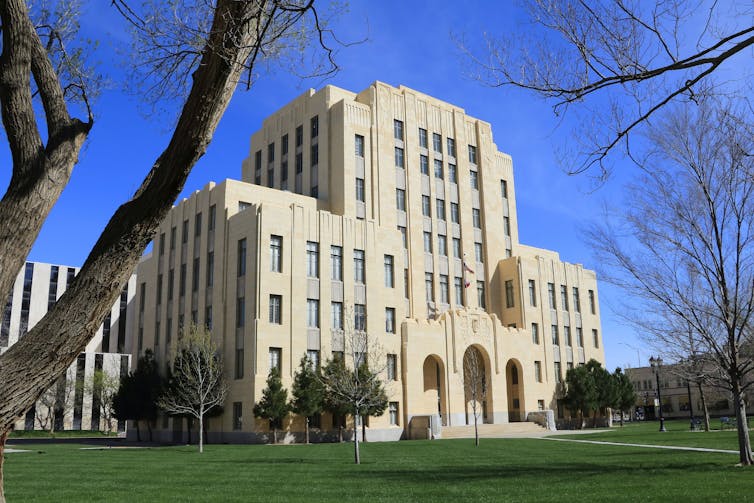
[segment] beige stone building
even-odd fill
[[[301,356],[322,362],[341,350],[343,325],[347,321],[377,340],[384,351],[390,405],[385,415],[368,419],[369,439],[408,438],[412,424],[429,418],[436,436],[443,426],[464,425],[472,421],[470,404],[462,383],[464,353],[477,350],[485,365],[486,395],[480,407],[485,423],[526,421],[530,413],[547,409],[558,410],[559,383],[568,368],[593,358],[604,362],[595,274],[578,264],[562,263],[556,253],[519,244],[512,160],[494,144],[490,124],[464,114],[463,109],[410,89],[376,82],[358,94],[334,87],[308,91],[265,120],[252,138],[249,155],[242,165],[242,180],[212,183],[176,205],[156,235],[152,251],[138,267],[135,355],[150,347],[163,362],[182,325],[191,321],[209,326],[222,348],[231,389],[222,417],[210,419],[210,436],[221,441],[261,441],[268,431],[267,422],[253,419],[252,406],[259,400],[270,366],[278,366],[288,388]],[[163,439],[181,439],[183,422],[166,418],[161,424]],[[333,430],[333,419],[325,415],[315,420],[322,434]],[[303,430],[301,418],[292,418],[285,426],[292,435]]]

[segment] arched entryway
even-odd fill
[[[517,422],[525,420],[523,412],[524,389],[523,374],[523,369],[521,363],[515,359],[510,359],[506,365],[506,378],[509,422]]]
[[[431,404],[432,413],[436,413],[440,416],[443,426],[447,425],[447,394],[444,383],[445,377],[445,368],[441,358],[436,355],[430,355],[424,360],[423,367],[423,377],[425,401]]]
[[[493,410],[492,391],[490,377],[490,362],[489,357],[485,349],[478,345],[472,345],[466,349],[463,359],[463,382],[466,411],[466,424],[474,424],[474,416],[476,415],[477,421],[483,423],[491,423]]]

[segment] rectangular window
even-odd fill
[[[472,208],[472,220],[474,228],[481,229],[481,220],[480,209],[476,208]]]
[[[428,137],[427,130],[422,128],[419,128],[419,146],[423,148],[428,148]]]
[[[307,328],[319,328],[319,300],[313,299],[307,299]]]
[[[397,367],[397,354],[387,354],[387,379],[391,381],[398,380]]]
[[[456,151],[455,140],[452,138],[447,138],[447,151],[448,155],[452,157],[456,157]]]
[[[394,279],[394,257],[391,255],[384,255],[384,263],[385,283],[385,287],[391,288],[395,288]]]
[[[273,272],[282,272],[282,236],[272,235],[270,237],[270,270]]]
[[[403,126],[403,122],[399,120],[395,119],[394,120],[394,137],[396,140],[403,141],[404,137]]]
[[[255,154],[255,184],[261,185],[262,161],[262,151],[258,150]]]
[[[447,256],[447,239],[446,235],[438,234],[438,254],[442,256]]]
[[[162,256],[164,255],[165,247],[165,233],[161,233],[159,239],[159,255]]]
[[[185,297],[186,285],[187,267],[185,263],[180,265],[179,288],[179,297]]]
[[[573,304],[575,312],[577,313],[581,313],[580,302],[580,296],[578,287],[572,287],[573,300]]]
[[[469,163],[476,165],[477,163],[477,150],[476,146],[470,145],[468,145],[468,155]]]
[[[331,280],[338,281],[342,281],[343,277],[343,258],[342,247],[333,245],[331,248]]]
[[[198,292],[200,273],[200,258],[196,257],[193,262],[192,277],[192,292]]]
[[[281,141],[281,155],[286,155],[288,152],[288,143],[289,137],[288,139],[288,134],[286,134],[282,136]]]
[[[542,381],[542,374],[541,361],[535,361],[534,364],[535,381],[541,383]]]
[[[331,302],[331,328],[335,330],[343,330],[343,306],[341,302]]]
[[[280,371],[281,358],[282,354],[282,348],[269,347],[269,370],[275,369]]]
[[[440,274],[439,277],[440,302],[444,304],[449,304],[449,283],[447,275]]]
[[[434,162],[434,176],[439,179],[443,179],[444,177],[443,168],[443,164],[441,160],[435,159]]]
[[[216,207],[215,205],[211,205],[209,209],[208,226],[208,231],[213,231],[215,230],[216,218]]]
[[[245,325],[245,297],[238,297],[236,305],[236,328],[243,328]]]
[[[593,290],[588,290],[589,303],[590,307],[590,313],[594,315],[595,313],[596,315],[596,310],[595,295]]]
[[[408,249],[408,244],[407,231],[406,227],[400,226],[397,227],[401,235],[403,247],[404,249]]]
[[[389,417],[390,425],[395,425],[395,426],[399,425],[398,406],[398,402],[389,402]]]
[[[458,203],[451,202],[450,204],[451,222],[454,223],[458,224],[459,222],[459,208]]]
[[[427,253],[432,253],[433,249],[432,248],[432,237],[431,232],[423,232],[424,250]]]
[[[457,184],[457,166],[454,164],[449,163],[448,166],[448,176],[450,183],[455,184]]]
[[[387,307],[385,310],[385,329],[386,333],[395,334],[396,330],[395,309],[391,307]]]
[[[233,402],[233,430],[238,431],[242,429],[242,402]]]
[[[173,299],[174,287],[174,269],[170,269],[168,273],[167,298],[168,302],[169,301]]]
[[[436,199],[436,214],[438,219],[443,221],[446,220],[445,203],[446,202],[442,199],[437,198],[439,199]]]
[[[213,324],[213,314],[212,307],[213,306],[209,305],[205,307],[205,315],[204,319],[205,321],[205,325],[208,330],[212,330]]]
[[[298,153],[296,154],[295,163],[295,171],[297,175],[302,173],[303,171],[303,155],[302,153]],[[300,192],[300,189],[297,191]],[[298,178],[297,181],[298,183]]]
[[[583,335],[583,331],[581,327],[577,327],[576,330],[577,347],[582,348],[584,347]]]
[[[477,171],[473,171],[468,172],[470,173],[470,185],[473,190],[479,190],[478,175]]]
[[[484,263],[484,261],[483,248],[482,243],[476,242],[474,243],[476,263]]]
[[[237,248],[237,276],[240,277],[245,275],[246,271],[246,240],[245,238],[238,241]]]
[[[267,153],[267,158],[268,164],[274,162],[275,158],[275,146],[274,142],[268,144]]]
[[[361,135],[356,134],[358,135],[355,135],[355,156],[360,158],[364,158],[364,137]]]
[[[508,194],[507,181],[505,180],[501,180],[501,188],[502,198],[506,199],[508,198]]]
[[[557,346],[558,344],[559,346],[559,339],[558,326],[556,325],[551,325],[551,330],[552,344]]]
[[[296,147],[299,147],[303,145],[303,125],[299,125],[296,129],[295,134]]]
[[[459,238],[452,238],[453,257],[456,258],[461,258],[461,242]]]
[[[556,300],[555,287],[553,283],[548,283],[548,292],[549,304],[551,309],[556,309]]]
[[[251,203],[242,201],[239,201],[238,204],[238,211],[240,212],[244,211],[250,207],[251,205]]]
[[[477,286],[478,304],[481,309],[486,309],[485,286],[484,281],[477,281]]]
[[[318,144],[314,144],[316,145],[311,145],[310,150],[310,166],[314,167],[318,165]]]
[[[170,250],[174,250],[176,246],[176,236],[177,232],[175,226],[173,226],[172,228],[171,226],[170,241]]]
[[[569,347],[573,346],[572,345],[572,342],[570,326],[564,326],[564,333],[565,345]]]
[[[405,168],[405,165],[404,152],[403,148],[395,147],[394,150],[394,156],[395,166],[399,168]]]
[[[242,379],[244,374],[244,349],[241,347],[237,347],[235,350],[235,379]]]
[[[319,278],[319,243],[315,242],[307,241],[306,246],[306,267],[307,277],[314,278]]]
[[[429,173],[428,164],[428,157],[424,155],[420,155],[420,170],[421,174],[426,175],[430,174]]]
[[[513,280],[505,280],[505,288],[506,308],[514,308],[514,295]]]
[[[532,337],[532,341],[535,345],[540,343],[539,332],[538,324],[536,323],[532,323],[531,326]]]
[[[464,286],[462,277],[454,277],[454,284],[455,302],[456,306],[463,306],[463,298]]]
[[[320,354],[318,350],[307,350],[307,360],[310,368],[315,369],[319,368],[320,364]]]
[[[207,253],[207,258],[206,281],[206,287],[213,287],[214,277],[214,252],[212,251]]]
[[[365,183],[364,179],[356,177],[355,182],[355,186],[356,200],[361,202],[365,202],[365,189],[364,185]]]
[[[354,304],[354,330],[362,332],[366,330],[366,306],[363,304]]]
[[[182,228],[182,237],[181,235],[182,241],[181,240],[182,245],[184,245],[188,242],[189,228],[189,223],[188,219],[187,219],[183,221]]]
[[[197,237],[201,235],[202,227],[202,213],[200,212],[195,215],[195,237]]]
[[[275,295],[273,294],[269,296],[269,323],[276,324],[281,324],[282,299],[282,295]]]
[[[423,194],[422,199],[422,212],[423,216],[430,217],[431,219],[431,208],[430,197]]]
[[[554,379],[555,383],[559,383],[562,381],[561,362],[554,362]]]
[[[433,133],[433,147],[434,151],[441,153],[442,153],[442,146],[441,135],[437,133]]]
[[[405,190],[401,189],[396,189],[396,206],[399,211],[406,211],[406,201]]]
[[[317,117],[316,115],[311,118],[310,122],[311,136],[312,139],[318,137],[318,130],[319,126],[318,115]]]
[[[510,218],[508,217],[503,217],[504,229],[504,234],[509,237],[511,236],[510,222]]]
[[[537,306],[536,285],[535,280],[530,279],[529,281],[528,279],[529,288],[530,304],[533,308]]]
[[[354,249],[354,279],[355,283],[360,284],[365,284],[365,255],[363,250]]]
[[[592,329],[593,343],[594,348],[599,348],[599,341],[598,330],[596,329]]]
[[[404,269],[404,296],[407,300],[409,297],[409,278],[408,269]]]
[[[563,311],[569,311],[569,305],[568,301],[567,288],[565,285],[561,285],[560,289],[561,301],[561,306]]]
[[[434,293],[434,282],[432,273],[425,273],[425,298],[427,302],[432,302],[435,300]]]

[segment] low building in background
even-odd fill
[[[132,275],[112,309],[86,348],[55,385],[41,396],[37,403],[15,425],[15,429],[28,430],[40,429],[71,430],[107,430],[108,426],[100,411],[100,391],[93,381],[95,371],[102,371],[119,379],[128,372],[130,366],[132,307],[136,278]],[[62,294],[78,272],[78,268],[37,262],[27,262],[18,275],[6,303],[0,328],[0,353],[4,352],[26,334],[45,314]],[[118,427],[122,431],[126,424],[119,422]]]

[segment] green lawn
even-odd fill
[[[192,447],[168,447],[145,449],[81,450],[79,445],[65,444],[18,446],[33,449],[31,453],[11,453],[6,456],[6,493],[9,502],[44,501],[56,502],[79,501],[308,501],[574,501],[578,500],[611,501],[663,500],[708,501],[739,497],[754,490],[754,469],[736,467],[737,455],[596,445],[533,439],[482,439],[480,448],[474,448],[472,440],[419,441],[364,444],[362,450],[363,465],[353,465],[351,444],[325,444],[306,446],[210,445],[202,456]],[[602,434],[608,436],[626,435],[630,428]]]

